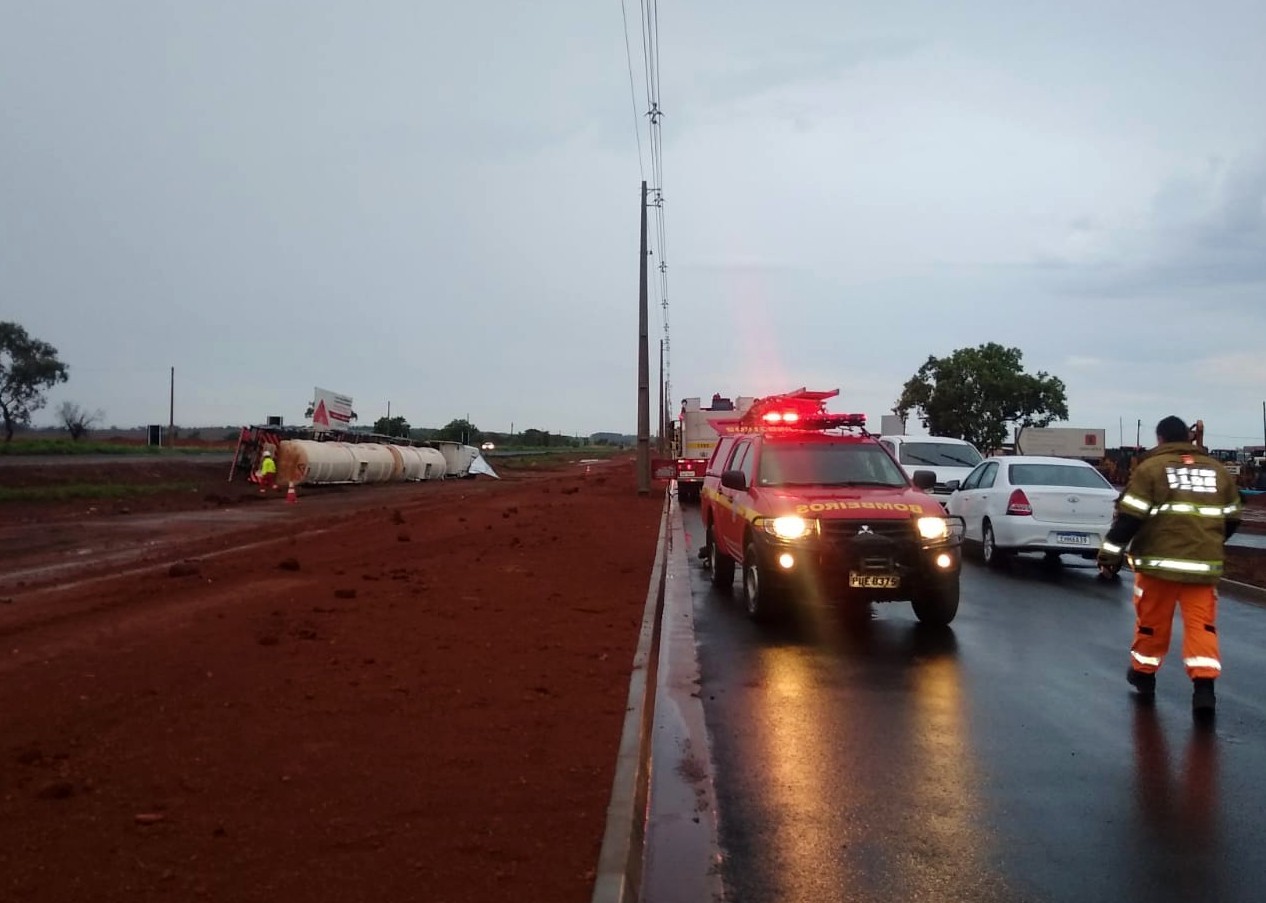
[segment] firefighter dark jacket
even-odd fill
[[[1158,446],[1137,467],[1117,505],[1117,516],[1103,544],[1101,554],[1120,555],[1128,544],[1134,570],[1182,583],[1214,584],[1223,576],[1223,544],[1238,526],[1242,508],[1239,492],[1232,477],[1219,462],[1187,443],[1168,443]]]

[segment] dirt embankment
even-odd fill
[[[304,493],[298,505],[225,492],[223,467],[191,491],[104,504],[81,501],[3,509],[10,529],[20,508],[27,535],[61,529],[62,548],[34,544],[0,564],[0,750],[0,900],[181,900],[586,900],[590,893],[662,500],[636,495],[630,460],[586,467],[568,461],[547,472],[505,472],[503,479]],[[122,577],[89,537],[142,522],[131,535],[157,544],[128,566],[164,565]],[[59,579],[5,580],[8,567],[32,568],[79,558]],[[161,512],[173,512],[180,543],[165,546]],[[232,529],[207,534],[206,523],[237,516]],[[67,589],[50,584],[91,577]]]

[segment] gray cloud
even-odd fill
[[[1041,254],[1032,266],[1055,272],[1063,289],[1097,296],[1128,297],[1163,294],[1184,300],[1194,291],[1224,287],[1249,287],[1266,285],[1266,147],[1228,160],[1213,159],[1198,173],[1168,179],[1156,192],[1149,208],[1135,228],[1114,227],[1083,217],[1071,224],[1063,252]]]
[[[124,424],[165,418],[167,366],[177,365],[178,419],[239,422],[278,412],[295,420],[315,383],[352,394],[369,414],[399,411],[420,424],[467,414],[488,428],[633,429],[638,171],[625,54],[619,5],[582,2],[421,5],[400,0],[181,4],[64,2],[8,4],[0,37],[0,314],[60,347],[72,379],[57,392]],[[1261,303],[1264,122],[1256,86],[1266,82],[1266,8],[1248,1],[1219,4],[1216,15],[1187,3],[952,6],[911,0],[862,7],[806,0],[782,6],[739,0],[660,7],[665,163],[669,272],[673,394],[748,393],[818,383],[845,390],[839,405],[879,415],[926,356],[989,340],[1022,346],[1028,366],[1065,375],[1079,424],[1148,416],[1154,394],[1236,433],[1256,433],[1260,388],[1248,363],[1266,319]],[[636,8],[631,3],[635,84],[642,86]]]

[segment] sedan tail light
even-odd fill
[[[1020,489],[1015,489],[1012,493],[1009,499],[1006,511],[1007,516],[1032,516],[1032,507],[1025,493]]]

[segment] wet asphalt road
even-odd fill
[[[685,509],[703,697],[715,763],[724,879],[729,901],[767,901],[1258,901],[1266,899],[1266,608],[1223,595],[1219,624],[1226,675],[1219,683],[1219,716],[1212,729],[1192,724],[1189,686],[1179,658],[1180,625],[1152,708],[1137,705],[1124,678],[1132,626],[1130,584],[1100,585],[1089,568],[1068,566],[1053,574],[1036,558],[997,574],[972,561],[965,566],[960,614],[948,631],[920,629],[907,603],[878,604],[862,623],[814,612],[774,629],[752,625],[741,608],[737,581],[731,595],[714,591],[693,552],[703,536],[695,509]]]

